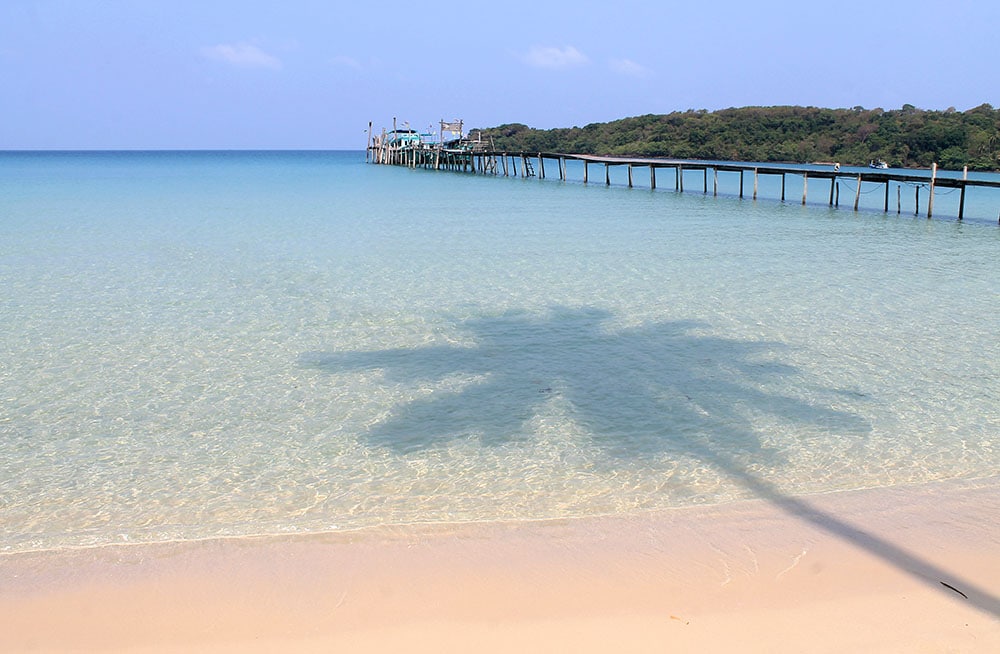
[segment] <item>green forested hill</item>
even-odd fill
[[[734,108],[711,112],[703,110],[639,116],[581,127],[537,130],[522,124],[509,124],[482,130],[484,137],[491,137],[496,148],[509,151],[550,152],[631,156],[657,156],[688,159],[731,160],[771,162],[840,162],[846,165],[866,165],[871,159],[883,159],[895,167],[929,167],[935,161],[943,168],[958,169],[967,164],[971,169],[988,170],[1000,169],[1000,112],[987,103],[967,111],[925,111],[906,104],[899,110],[865,109],[831,109],[791,106]]]

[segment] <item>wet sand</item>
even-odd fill
[[[1000,652],[1000,477],[991,479],[740,503],[635,516],[513,524],[396,527],[327,535],[223,540],[18,554],[0,557],[0,652],[513,652],[697,651],[702,652]]]

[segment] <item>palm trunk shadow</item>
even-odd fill
[[[790,496],[779,491],[774,485],[747,472],[725,457],[705,451],[701,453],[704,459],[711,462],[756,496],[772,504],[795,518],[809,523],[836,537],[878,557],[952,599],[960,595],[972,606],[978,610],[994,617],[1000,617],[1000,598],[970,581],[955,575],[885,539],[855,526],[832,514],[816,507],[804,498]]]

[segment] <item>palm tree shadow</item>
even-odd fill
[[[772,342],[734,340],[704,335],[706,325],[680,320],[613,330],[611,313],[600,309],[557,307],[542,319],[521,312],[463,322],[475,345],[471,347],[445,346],[365,352],[306,353],[300,358],[303,365],[333,372],[381,370],[387,382],[431,384],[454,374],[473,380],[456,389],[431,392],[395,410],[388,418],[372,426],[365,436],[373,445],[390,448],[403,455],[472,436],[488,447],[533,438],[529,423],[554,397],[562,401],[575,423],[606,453],[609,462],[664,453],[693,457],[713,467],[749,491],[788,512],[889,561],[941,590],[948,573],[896,546],[816,508],[806,500],[785,495],[776,484],[752,471],[763,461],[766,468],[781,467],[782,453],[764,444],[750,413],[836,433],[846,438],[863,438],[871,429],[861,416],[774,390],[801,373],[778,358],[786,346]],[[961,586],[970,603],[989,614],[1000,615],[1000,600],[970,583],[952,578],[951,587]],[[846,390],[820,389],[833,398]]]
[[[476,380],[458,390],[433,392],[396,410],[390,418],[372,427],[367,436],[370,443],[407,453],[473,434],[488,446],[532,437],[525,424],[555,396],[567,401],[574,418],[600,446],[615,456],[628,456],[637,451],[691,450],[693,439],[720,432],[729,448],[760,453],[762,446],[741,410],[751,406],[800,422],[834,425],[853,433],[866,433],[867,425],[856,416],[762,390],[764,383],[797,373],[794,369],[773,359],[781,344],[765,342],[743,342],[694,334],[705,325],[685,320],[610,332],[606,327],[613,316],[604,310],[556,308],[544,320],[518,313],[463,322],[476,345],[472,347],[443,346],[370,352],[310,353],[302,356],[303,364],[331,371],[382,370],[387,382],[411,384],[428,383],[453,375],[473,376]]]

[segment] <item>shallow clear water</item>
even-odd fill
[[[763,185],[758,202],[734,197],[739,178],[723,180],[719,198],[688,181],[683,195],[659,178],[660,191],[603,184],[599,184],[481,176],[365,165],[363,153],[201,153],[0,153],[0,549],[14,551],[123,542],[360,528],[391,523],[511,520],[626,513],[772,494],[799,494],[994,474],[1000,467],[1000,236],[989,197],[968,198],[966,222],[868,210],[829,209],[824,197],[801,207],[801,185],[785,204]]]

